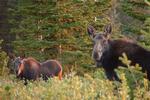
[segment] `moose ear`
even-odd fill
[[[95,37],[95,28],[92,26],[88,26],[87,31],[89,35],[92,39]]]
[[[108,35],[112,33],[112,28],[111,24],[109,24],[105,26],[104,31],[105,34]]]
[[[24,59],[25,58],[25,54],[23,52],[20,56],[21,59]]]
[[[15,53],[11,52],[8,52],[8,55],[10,59],[14,60],[16,58]]]

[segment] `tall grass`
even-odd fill
[[[6,75],[0,76],[0,100],[149,100],[150,98],[150,91],[149,82],[145,77],[144,79],[145,75],[139,71],[141,69],[137,66],[139,65],[131,66],[130,63],[125,54],[122,55],[124,56],[120,58],[121,61],[127,65],[128,68],[120,68],[116,70],[118,74],[122,81],[122,83],[117,82],[115,81],[111,81],[107,80],[105,75],[103,69],[96,69],[92,74],[86,73],[82,76],[80,76],[73,72],[68,75],[64,75],[63,79],[60,81],[57,77],[50,79],[46,82],[41,79],[40,79],[36,81],[32,81],[28,82],[28,85],[24,85],[24,81],[23,80],[19,80],[14,76],[16,75]]]
[[[137,100],[150,99],[150,94],[148,82],[146,79],[142,78],[139,83],[135,84],[128,84],[130,83],[127,79],[125,73],[122,72],[124,71],[120,71],[120,78],[122,79],[122,83],[114,82],[109,81],[105,78],[94,77],[90,75],[86,74],[83,77],[75,75],[71,76],[65,76],[61,81],[56,78],[50,79],[46,82],[42,80],[38,80],[33,82],[28,82],[30,83],[26,86],[25,86],[23,81],[16,79],[14,75],[5,76],[5,79],[4,77],[0,77],[0,100],[128,100],[133,99]],[[94,73],[95,74],[103,74],[103,71],[99,70]],[[133,75],[129,75],[130,77]]]

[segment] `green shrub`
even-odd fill
[[[3,75],[4,73],[4,71],[7,66],[8,58],[5,52],[4,52],[0,50],[0,75]]]
[[[8,60],[7,54],[3,51],[2,51],[0,47],[0,75],[3,75],[5,70],[7,66]],[[0,45],[2,42],[3,41],[0,41]]]

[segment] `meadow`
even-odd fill
[[[68,74],[64,74],[62,80],[59,80],[58,77],[51,78],[47,81],[43,81],[42,79],[38,79],[37,81],[29,81],[27,85],[24,85],[24,81],[22,80],[17,79],[15,75],[13,74],[6,74],[6,73],[1,76],[0,77],[0,99],[3,100],[149,100],[150,98],[149,82],[146,78],[145,79],[146,75],[142,73],[140,68],[138,65],[132,66],[130,66],[130,61],[124,56],[122,60],[129,67],[127,68],[120,67],[120,68],[116,70],[118,74],[122,81],[122,83],[115,81],[109,81],[106,77],[102,68],[93,68],[94,70],[90,73],[86,73],[82,76],[73,71]]]

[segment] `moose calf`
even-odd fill
[[[16,66],[13,66],[17,69],[15,69],[16,71],[17,77],[23,79],[24,77],[25,81],[25,84],[27,84],[26,80],[35,80],[40,77],[44,78],[43,79],[43,80],[47,80],[49,78],[54,76],[58,76],[61,81],[62,77],[62,67],[60,63],[58,61],[54,60],[48,60],[42,63],[39,63],[38,61],[31,57],[20,59],[22,58],[18,57],[14,60],[14,65]]]

